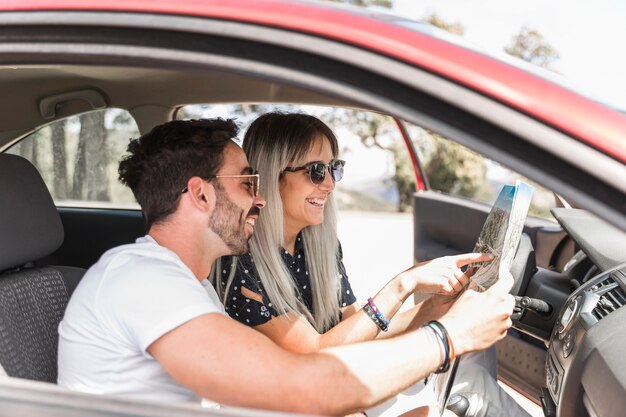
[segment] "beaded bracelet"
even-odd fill
[[[382,320],[381,319],[376,313],[375,311],[369,303],[365,303],[363,306],[363,310],[367,313],[368,316],[380,330],[384,331],[388,331],[388,321],[386,322]]]
[[[447,331],[443,325],[439,322],[434,320],[427,323],[426,326],[430,327],[435,333],[443,344],[445,353],[444,361],[440,367],[435,373],[442,373],[448,371],[452,360],[453,360],[455,355],[454,348],[451,342],[451,340]]]
[[[373,299],[370,296],[367,303],[375,313],[378,319],[382,322],[383,326],[379,326],[382,330],[386,332],[390,323],[390,322],[383,314],[378,308]]]
[[[368,303],[363,304],[363,309],[367,314],[368,316],[377,327],[381,330],[386,331],[387,329],[384,324],[379,318],[376,314],[375,312]]]

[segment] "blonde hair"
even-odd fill
[[[338,242],[336,232],[336,212],[334,200],[331,192],[324,209],[324,223],[310,226],[302,230],[302,235],[313,298],[313,315],[297,296],[298,290],[290,272],[283,261],[280,249],[283,244],[284,219],[283,206],[279,189],[279,182],[283,171],[289,163],[301,159],[321,137],[329,141],[334,157],[338,156],[338,142],[331,129],[318,119],[306,114],[287,113],[266,113],[254,121],[245,134],[243,148],[250,163],[260,174],[260,192],[268,202],[255,223],[255,231],[250,241],[250,251],[259,278],[274,309],[279,314],[295,311],[303,315],[321,334],[339,322],[340,314],[341,286],[340,272],[337,263]],[[224,301],[234,278],[233,267],[224,289],[219,278],[214,280]],[[222,270],[221,266],[217,265],[217,271]]]

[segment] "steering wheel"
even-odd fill
[[[514,283],[510,292],[513,295],[521,295],[525,294],[531,277],[537,272],[534,248],[530,238],[527,234],[523,233],[519,243],[513,260],[509,269],[514,280]]]

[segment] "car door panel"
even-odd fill
[[[482,227],[489,212],[489,207],[469,200],[453,197],[433,191],[424,191],[414,195],[414,231],[415,243],[414,250],[415,260],[421,262],[442,256],[453,255],[466,252],[471,252]]]
[[[58,208],[63,225],[65,234],[61,247],[42,261],[48,264],[69,265],[88,269],[107,250],[119,245],[133,242],[138,237],[142,236],[146,233],[142,213],[136,210],[91,209],[76,208]]]

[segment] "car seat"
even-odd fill
[[[51,196],[37,169],[26,159],[14,155],[0,154],[0,364],[8,376],[56,383],[57,370],[58,328],[71,294],[85,272],[82,268],[35,265],[35,261],[52,253],[61,245],[64,235],[62,223]]]

